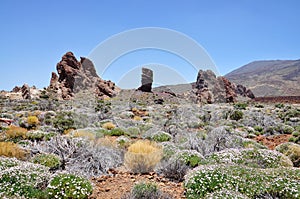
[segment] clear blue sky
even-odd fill
[[[194,39],[205,48],[214,61],[220,73],[225,74],[243,65],[255,60],[276,59],[300,59],[300,53],[300,1],[296,0],[188,0],[92,0],[81,1],[72,0],[0,0],[0,21],[1,25],[0,38],[0,90],[10,90],[16,85],[27,83],[41,88],[49,85],[51,72],[56,70],[56,64],[64,53],[68,51],[73,51],[77,57],[86,56],[101,42],[113,35],[133,28],[150,27],[159,27],[172,29],[183,33]],[[138,53],[138,62],[132,64],[143,64],[152,60],[142,60],[142,56]],[[173,63],[162,62],[162,64],[172,65]],[[134,60],[124,57],[124,61]],[[160,62],[159,58],[152,63]],[[153,55],[160,54],[155,51]],[[164,53],[157,56],[163,57]],[[176,67],[181,67],[178,63]]]

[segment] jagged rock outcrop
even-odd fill
[[[144,92],[152,92],[153,75],[153,71],[150,69],[146,68],[142,68],[141,84],[143,84],[137,89]]]
[[[71,51],[62,56],[62,60],[56,65],[58,75],[53,71],[48,90],[52,95],[52,97],[59,99],[72,99],[75,94],[81,91],[88,92],[95,94],[98,98],[113,97],[118,93],[118,89],[113,82],[109,81],[102,80],[97,74],[94,65],[90,59],[82,57],[79,62]]]
[[[31,99],[30,88],[27,84],[24,84],[21,89],[22,94],[22,98],[25,99]]]
[[[221,77],[216,77],[216,76],[212,71],[208,70],[206,71],[200,70],[197,76],[197,80],[192,91],[196,97],[196,101],[198,102],[205,103],[210,103],[219,102],[223,103],[225,102],[229,103],[232,102],[236,102],[237,100],[238,95],[240,95],[244,97],[253,98],[255,97],[251,91],[252,90],[247,89],[241,85],[236,86],[234,83],[230,82],[227,78],[220,76]]]
[[[245,86],[238,84],[236,87],[235,92],[236,90],[236,93],[242,96],[251,98],[252,99],[256,98],[255,97],[252,91],[251,90],[246,88]]]

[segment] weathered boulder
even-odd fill
[[[153,71],[150,69],[146,68],[142,68],[141,84],[143,84],[137,89],[144,92],[152,92],[153,75]]]
[[[82,91],[91,93],[95,95],[99,98],[112,97],[118,93],[118,89],[113,82],[103,80],[97,75],[96,70],[92,61],[87,58],[81,57],[80,61],[78,61],[72,52],[67,52],[62,58],[62,60],[56,65],[58,76],[56,73],[52,73],[52,75],[48,89],[49,92],[52,93],[52,97],[59,99],[72,99],[76,93]]]

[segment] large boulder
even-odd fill
[[[79,62],[76,58],[72,52],[67,52],[62,58],[60,62],[56,65],[58,75],[53,71],[48,90],[54,98],[61,99],[72,99],[76,93],[80,92],[80,91],[92,93],[97,97],[101,99],[107,97],[113,97],[118,93],[118,89],[113,82],[103,80],[97,75],[96,70],[92,61],[87,58],[81,57]]]

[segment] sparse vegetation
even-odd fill
[[[153,171],[154,167],[159,163],[162,157],[162,149],[153,142],[147,141],[136,141],[138,142],[134,143],[128,147],[128,151],[125,154],[124,160],[125,166],[133,172],[136,173],[147,173]]]

